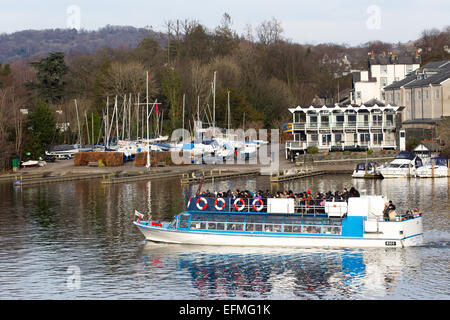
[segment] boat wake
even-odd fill
[[[421,247],[434,248],[446,248],[444,247],[450,248],[450,234],[449,232],[445,232],[434,230],[430,231],[432,232],[427,232],[424,237],[424,242],[421,246]]]

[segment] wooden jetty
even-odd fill
[[[188,173],[183,174],[181,178],[181,183],[184,184],[199,183],[204,176],[204,181],[210,181],[228,179],[258,175],[260,174],[260,169],[259,169],[242,170],[236,171],[225,169],[216,169],[204,171],[201,171],[201,174],[196,174],[196,171],[191,172],[190,174]]]
[[[101,173],[94,174],[90,173],[91,174],[78,174],[74,175],[72,174],[57,176],[42,176],[38,177],[34,176],[26,176],[18,175],[14,180],[14,185],[25,186],[37,185],[44,184],[61,182],[72,181],[82,180],[95,179],[99,179],[104,175]]]
[[[271,174],[270,178],[270,182],[273,183],[277,183],[292,180],[309,177],[321,175],[322,175],[328,172],[325,170],[315,170],[314,167],[310,166],[304,166],[306,167],[298,168],[294,168],[278,171],[274,173]]]
[[[164,171],[143,173],[124,176],[116,176],[113,174],[103,175],[102,184],[111,184],[122,183],[142,181],[156,179],[179,178],[182,174],[178,172],[170,172],[170,170],[166,170]]]

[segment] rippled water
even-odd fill
[[[271,187],[278,189],[325,191],[354,186],[364,194],[382,194],[393,200],[399,210],[417,207],[424,209],[424,245],[405,249],[277,249],[169,245],[146,243],[141,234],[132,224],[134,209],[152,214],[153,218],[169,220],[183,209],[184,203],[198,186],[182,187],[177,179],[106,186],[97,181],[59,183],[34,187],[17,188],[8,183],[0,184],[0,299],[248,299],[448,299],[450,295],[449,284],[449,179],[410,179],[354,180],[346,175],[329,175],[310,178]],[[246,180],[235,180],[204,184],[204,189],[271,189],[267,176]]]

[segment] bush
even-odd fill
[[[311,146],[307,148],[307,153],[310,154],[314,154],[318,153],[318,147],[316,146]]]
[[[415,138],[413,138],[409,139],[406,143],[406,150],[411,152],[412,151],[413,151],[415,147],[419,144],[419,140]]]
[[[367,154],[369,155],[373,154],[373,150],[372,149],[368,149],[370,150],[367,150]]]

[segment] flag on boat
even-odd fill
[[[158,105],[159,104],[154,105],[156,106],[156,115],[158,115],[159,114]]]
[[[145,216],[136,210],[135,211],[135,216],[136,216],[142,219],[142,218]]]

